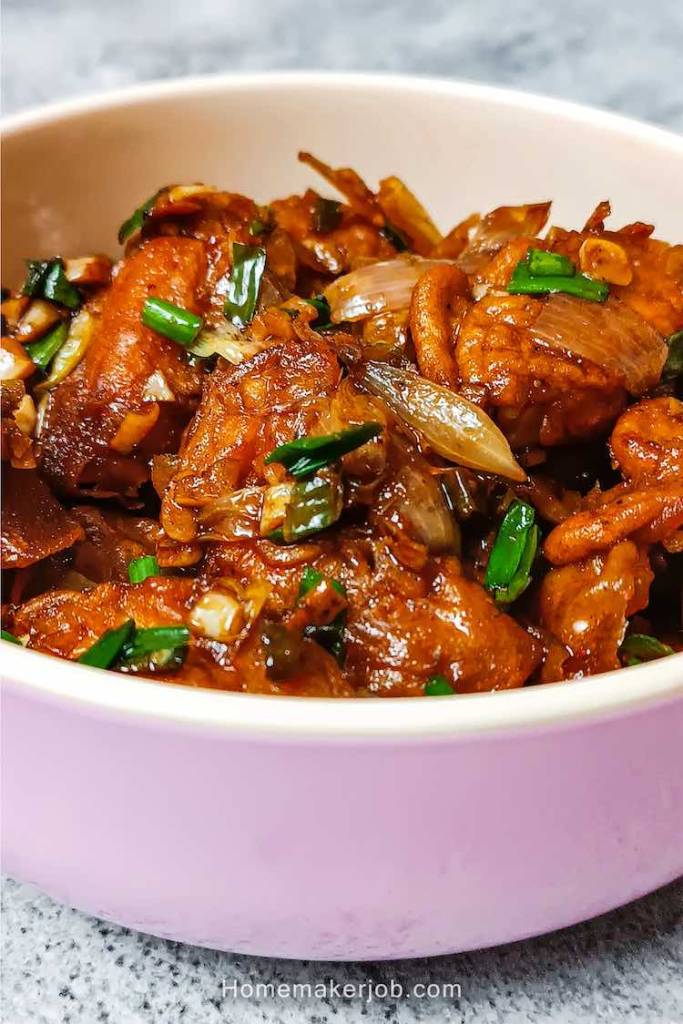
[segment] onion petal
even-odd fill
[[[667,345],[658,331],[625,303],[611,295],[604,304],[587,302],[561,293],[549,297],[531,329],[534,339],[549,346],[589,360],[621,377],[630,393],[634,395],[642,394],[658,382],[667,356]]]
[[[456,261],[459,268],[468,274],[476,273],[499,251],[512,239],[520,237],[534,237],[538,235],[546,223],[551,202],[497,208],[485,215],[476,228],[467,246]]]
[[[417,431],[437,453],[460,465],[495,474],[520,482],[526,480],[526,474],[516,461],[506,438],[490,417],[474,404],[447,388],[427,380],[415,373],[395,368],[384,363],[368,362],[359,381],[372,393],[383,399],[394,413]]]
[[[442,235],[423,206],[416,197],[399,178],[392,176],[381,181],[377,198],[380,206],[393,227],[406,234],[419,254],[426,254],[442,240]]]
[[[191,353],[201,358],[207,358],[215,354],[221,356],[233,365],[237,365],[253,356],[262,350],[264,346],[247,338],[238,327],[226,321],[201,331],[194,343],[188,348]]]
[[[420,276],[434,265],[453,262],[448,260],[432,260],[410,255],[391,260],[375,262],[359,268],[337,279],[325,289],[324,294],[330,306],[330,316],[333,323],[362,320],[384,311],[398,311],[409,307],[413,289]]]

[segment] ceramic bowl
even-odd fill
[[[245,695],[196,690],[119,676],[3,645],[2,843],[5,871],[82,910],[156,935],[244,953],[321,959],[410,958],[507,942],[576,922],[631,900],[678,876],[683,868],[683,656],[571,683],[436,700],[371,699],[338,701]],[[4,281],[17,281],[23,257],[116,250],[115,227],[162,182],[206,180],[266,201],[315,183],[295,152],[308,148],[334,165],[355,166],[371,183],[390,172],[405,178],[445,229],[469,213],[498,205],[554,198],[553,223],[581,224],[598,200],[611,198],[617,223],[638,219],[655,222],[662,238],[683,239],[683,141],[661,130],[564,103],[474,85],[395,77],[309,73],[186,79],[63,104],[6,120],[4,150]]]

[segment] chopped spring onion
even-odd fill
[[[128,569],[128,575],[130,583],[136,584],[144,581],[145,579],[159,575],[159,566],[156,557],[152,555],[144,555],[133,559],[129,562]]]
[[[382,432],[381,424],[374,422],[368,422],[359,426],[340,431],[333,434],[318,436],[306,436],[281,445],[269,453],[264,463],[280,463],[295,477],[305,477],[338,460],[344,455],[362,445]]]
[[[264,248],[234,242],[232,249],[233,266],[228,286],[224,309],[225,317],[238,327],[243,328],[252,320],[255,312],[262,278],[266,263],[266,253]]]
[[[109,668],[119,655],[122,649],[132,636],[135,630],[135,624],[132,619],[128,619],[120,626],[107,631],[89,648],[77,659],[80,663],[104,669]]]
[[[256,218],[250,222],[248,230],[250,235],[253,237],[263,234],[267,229],[267,225],[262,219]]]
[[[535,523],[535,512],[532,506],[520,501],[513,501],[503,519],[490,554],[485,577],[484,585],[500,603],[510,603],[518,598],[528,586],[531,580],[530,572],[537,549],[540,532]]]
[[[533,248],[528,251],[527,262],[529,272],[535,276],[552,276],[571,277],[576,274],[576,267],[569,258],[561,254]]]
[[[126,660],[133,660],[155,652],[170,650],[187,646],[190,635],[188,628],[184,626],[167,626],[138,629],[124,641],[121,650],[121,657]]]
[[[528,255],[516,265],[506,290],[511,294],[536,294],[563,293],[594,302],[603,302],[607,299],[609,292],[609,285],[605,282],[595,280],[584,275],[575,273],[571,276],[547,273],[535,274],[531,271]]]
[[[299,599],[304,596],[322,582],[325,578],[323,573],[308,565],[304,570],[299,586],[298,595]],[[346,592],[344,587],[337,579],[331,579],[331,586],[340,594],[345,596]]]
[[[443,675],[435,675],[428,680],[424,687],[424,696],[441,696],[452,695],[456,692],[453,687]]]
[[[3,628],[0,633],[2,640],[12,643],[16,645],[22,646],[20,640]]]
[[[313,228],[316,233],[325,233],[334,230],[339,224],[341,220],[341,204],[339,201],[318,197],[315,203],[313,213]]]
[[[282,625],[274,622],[266,622],[261,633],[261,644],[264,651],[266,673],[270,679],[278,680],[285,679],[295,672],[299,664],[302,653],[302,637],[297,633],[292,632]]]
[[[311,305],[318,311],[318,316],[316,320],[311,323],[311,326],[318,331],[331,328],[333,325],[330,318],[330,306],[327,300],[324,296],[320,295],[309,298],[304,301]]]
[[[132,215],[120,226],[118,233],[118,241],[120,245],[133,234],[142,228],[145,219],[153,208],[156,201],[161,193],[156,192],[134,211]]]
[[[46,371],[52,359],[62,347],[67,338],[69,329],[68,324],[62,321],[41,339],[25,345],[25,349],[32,360],[39,369]]]
[[[297,482],[293,489],[291,500],[287,508],[282,529],[282,540],[287,544],[299,541],[323,530],[334,524],[340,517],[343,505],[341,485],[339,479],[317,476],[313,476],[308,479]],[[271,533],[271,539],[276,539]]]
[[[666,382],[673,382],[683,375],[683,331],[679,331],[668,338],[668,353],[665,364],[662,371],[662,379]]]
[[[397,229],[387,221],[379,233],[383,237],[395,248],[397,252],[404,252],[410,249],[409,244],[405,236]]]
[[[189,346],[194,342],[203,326],[202,318],[188,310],[156,297],[151,297],[145,300],[142,312],[142,322],[146,326],[182,345]]]
[[[81,303],[81,296],[77,288],[69,282],[65,274],[63,261],[58,258],[51,260],[45,260],[27,261],[27,274],[21,294],[56,302],[72,310],[77,309]]]
[[[304,635],[318,643],[342,665],[345,658],[344,631],[346,624],[347,614],[345,609],[337,614],[331,622],[324,624],[311,624],[304,627]],[[311,566],[306,566],[300,582],[298,594],[299,600],[325,580],[325,576]],[[345,596],[346,592],[344,587],[337,579],[331,579],[330,584],[338,594]]]
[[[635,633],[626,637],[620,648],[620,653],[628,666],[634,665],[658,659],[673,654],[673,649],[668,645],[649,635]]]

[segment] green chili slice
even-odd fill
[[[666,361],[662,371],[662,380],[666,382],[674,382],[679,378],[683,376],[683,330],[672,334],[668,340],[668,353]]]
[[[382,425],[376,422],[368,422],[359,426],[346,429],[330,435],[306,436],[284,444],[271,451],[265,459],[265,463],[280,463],[295,477],[305,477],[330,464],[337,461],[344,455],[364,444],[382,432]]]
[[[634,633],[626,637],[620,648],[620,653],[623,659],[628,666],[634,665],[668,656],[674,653],[673,648],[650,635]]]
[[[312,566],[306,566],[303,573],[299,584],[298,597],[302,597],[317,586],[325,579],[324,574],[316,569]],[[337,579],[331,579],[331,585],[340,595],[345,596],[346,591],[343,585]]]
[[[64,343],[68,335],[68,326],[67,322],[61,322],[48,332],[43,338],[25,345],[25,349],[36,366],[43,371],[46,371],[51,361]]]
[[[110,667],[119,655],[122,649],[132,636],[135,630],[135,625],[133,619],[129,619],[120,626],[107,631],[89,648],[77,659],[80,663],[105,669]]]
[[[142,320],[143,324],[179,344],[189,346],[195,341],[203,325],[203,319],[190,311],[166,301],[157,297],[149,297],[145,302],[142,311]]]
[[[452,695],[456,692],[453,687],[443,675],[435,675],[428,680],[424,687],[424,696],[441,696]]]
[[[143,555],[131,560],[128,565],[128,575],[130,583],[136,584],[144,581],[145,579],[159,575],[159,566],[155,555]]]
[[[532,506],[520,501],[514,501],[508,509],[501,523],[488,561],[484,583],[485,587],[493,593],[496,599],[504,603],[509,603],[519,597],[527,587],[531,581],[530,571],[537,548],[540,532],[535,524],[535,512]]]
[[[232,248],[233,265],[228,287],[224,310],[225,317],[238,327],[243,328],[252,320],[255,312],[262,278],[266,263],[266,252],[262,247],[246,245],[235,241]]]

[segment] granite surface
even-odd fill
[[[588,1021],[672,1024],[683,1019],[683,884],[679,883],[592,922],[525,943],[436,960],[378,964],[328,965],[262,960],[185,947],[111,926],[59,905],[32,888],[6,880],[2,896],[2,1019],[9,1024],[148,1024],[245,1022],[324,1024],[443,1021],[575,1024]],[[682,0],[608,3],[574,0],[571,6],[527,0],[260,0],[195,0],[183,5],[167,0],[3,0],[3,105],[6,112],[64,97],[149,79],[223,70],[309,67],[400,70],[493,82],[589,102],[680,129],[683,125],[683,78],[681,74]],[[460,985],[460,998],[442,994],[430,999],[343,997],[331,990],[325,997],[286,998],[256,986],[305,983],[389,984],[392,979],[408,992],[415,983]]]

